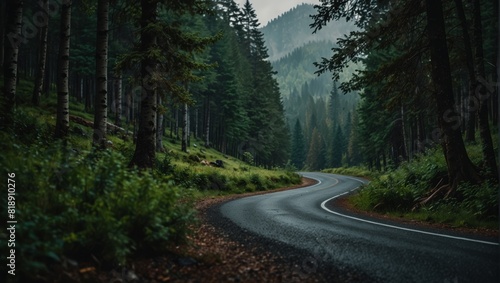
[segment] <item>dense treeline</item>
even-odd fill
[[[68,132],[70,121],[69,105],[74,101],[85,103],[86,111],[95,114],[93,144],[99,147],[105,147],[108,122],[132,130],[138,146],[130,165],[141,167],[153,167],[155,152],[164,150],[161,141],[164,135],[178,142],[186,152],[193,137],[203,140],[205,146],[213,147],[227,154],[239,157],[251,155],[256,164],[267,166],[280,166],[287,162],[289,154],[289,136],[278,86],[273,74],[255,12],[248,0],[241,9],[234,1],[119,1],[7,1],[2,4],[2,32],[2,63],[5,85],[2,97],[5,125],[9,125],[8,118],[15,108],[16,100],[15,85],[19,78],[36,79],[32,102],[38,106],[53,89],[58,92],[58,109],[55,136],[64,139]]]
[[[333,20],[345,17],[353,20],[360,29],[338,40],[333,56],[316,63],[320,73],[333,71],[333,80],[338,80],[340,73],[348,62],[362,62],[365,66],[351,80],[340,84],[340,89],[345,92],[361,90],[362,100],[357,112],[358,123],[354,131],[359,138],[359,150],[362,154],[364,162],[372,168],[385,169],[399,165],[403,161],[410,160],[430,147],[441,144],[448,168],[447,187],[451,193],[462,182],[478,183],[490,177],[496,177],[498,173],[490,127],[498,128],[498,88],[496,84],[498,55],[498,1],[351,1],[349,5],[335,1],[325,1],[316,6],[317,12],[313,17],[312,29],[318,30]],[[472,164],[464,147],[464,142],[478,142],[482,144],[483,160],[482,164]]]

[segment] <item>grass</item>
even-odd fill
[[[424,205],[419,204],[428,195],[431,190],[445,183],[447,178],[447,171],[446,162],[441,150],[436,148],[428,151],[410,162],[405,162],[397,169],[380,175],[349,198],[350,203],[360,210],[371,211],[403,218],[436,223],[446,224],[457,227],[499,229],[498,206],[498,199],[499,193],[497,181],[485,181],[481,184],[475,185],[464,183],[460,184],[455,195],[451,197],[437,199]],[[482,160],[480,144],[467,145],[468,154],[475,164],[480,164]],[[498,142],[498,135],[493,138]]]
[[[370,180],[377,177],[379,174],[364,167],[352,166],[354,167],[348,167],[330,168],[322,170],[322,172],[326,173],[337,174],[353,176],[358,177],[362,177]]]

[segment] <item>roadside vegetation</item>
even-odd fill
[[[16,231],[16,264],[18,274],[40,277],[49,272],[51,265],[66,265],[72,262],[91,262],[101,267],[123,266],[133,257],[163,253],[175,244],[184,242],[197,220],[193,204],[197,199],[221,195],[272,189],[300,183],[300,175],[280,169],[266,170],[233,157],[224,155],[213,149],[192,145],[188,153],[182,152],[180,142],[173,138],[166,138],[164,142],[166,152],[157,155],[155,170],[140,170],[127,166],[135,148],[130,135],[107,135],[111,142],[106,150],[94,150],[91,145],[92,128],[75,123],[71,124],[69,138],[65,141],[58,141],[53,138],[56,102],[54,93],[42,102],[42,107],[36,108],[29,106],[28,90],[33,88],[32,82],[20,80],[18,106],[13,115],[14,127],[1,130],[0,135],[3,144],[0,159],[3,176],[15,172],[16,190],[16,219],[19,224]],[[84,111],[84,105],[72,102],[71,114],[91,121],[92,116]],[[201,160],[213,161],[222,159],[224,168],[203,166]],[[0,237],[5,243],[8,235],[2,230]],[[7,254],[7,245],[2,245],[0,253]],[[7,207],[7,198],[2,197],[2,207]]]
[[[322,172],[327,173],[337,174],[344,175],[354,176],[358,177],[362,177],[370,180],[380,175],[380,174],[374,171],[372,171],[364,167],[360,166],[355,166],[351,167],[346,167],[330,168],[322,170]]]
[[[372,181],[349,198],[349,202],[360,210],[369,211],[415,220],[449,225],[455,227],[499,229],[499,190],[498,181],[493,179],[488,180],[478,185],[472,185],[468,183],[461,183],[453,194],[447,195],[443,185],[447,183],[447,169],[445,159],[440,148],[433,148],[409,162],[403,162],[397,169],[384,172],[373,172],[359,167],[327,169],[323,172],[365,177]],[[467,145],[467,150],[472,162],[478,165],[482,163],[482,157],[480,145],[476,144]],[[498,136],[494,136],[495,144],[498,144]]]

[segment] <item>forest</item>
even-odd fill
[[[94,119],[95,130],[93,143],[97,144],[105,142],[106,125],[108,121],[119,127],[123,125],[130,126],[138,138],[138,150],[145,150],[148,160],[133,159],[132,163],[140,167],[151,167],[155,151],[162,151],[161,145],[162,133],[167,132],[187,145],[190,136],[204,138],[204,145],[214,147],[222,152],[238,157],[245,152],[251,152],[257,164],[265,166],[283,165],[287,162],[288,132],[284,119],[279,90],[272,76],[272,69],[268,62],[264,44],[253,9],[249,6],[244,7],[241,15],[234,3],[189,3],[175,4],[153,11],[162,20],[151,22],[142,18],[141,6],[136,2],[119,1],[110,6],[100,7],[91,1],[75,1],[68,9],[68,19],[62,18],[63,3],[25,3],[24,7],[4,7],[4,11],[20,11],[8,14],[5,34],[17,34],[6,38],[8,44],[11,40],[15,45],[5,44],[1,51],[5,53],[6,83],[5,117],[9,117],[16,102],[15,88],[12,84],[20,78],[37,78],[32,100],[37,106],[52,89],[58,93],[57,137],[67,136],[69,124],[68,104],[72,101],[84,104],[87,112],[98,110]],[[145,83],[155,86],[154,92],[148,93]],[[67,28],[65,38],[61,34],[62,28]],[[146,46],[143,37],[151,41]],[[19,61],[13,59],[17,54]],[[145,59],[152,60],[144,64]]]
[[[137,259],[179,253],[177,247],[191,242],[199,223],[198,203],[234,194],[252,193],[297,185],[304,181],[296,171],[315,171],[364,177],[371,181],[346,201],[357,209],[462,227],[498,230],[499,137],[498,88],[499,40],[498,1],[462,0],[345,1],[322,0],[316,5],[301,4],[262,27],[250,0],[239,6],[232,0],[138,0],[43,0],[37,1],[5,0],[0,5],[0,64],[2,68],[0,80],[0,138],[3,146],[0,165],[9,192],[0,198],[5,220],[16,227],[15,233],[0,231],[2,242],[15,238],[15,242],[0,246],[1,255],[16,254],[18,281],[63,282],[76,276],[90,263],[91,270],[110,270],[133,266]],[[196,258],[199,262],[220,263],[219,255]]]

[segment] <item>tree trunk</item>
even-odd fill
[[[6,13],[6,1],[1,1],[0,6],[0,14],[1,18],[0,23],[0,70],[3,70],[4,66],[4,60],[5,48],[4,43],[5,43],[6,21],[7,16]]]
[[[187,133],[186,132],[187,138],[186,136],[187,147],[188,147],[192,146],[190,145],[191,139],[190,141],[191,135],[191,112],[189,108],[189,106],[186,111],[187,112],[186,115],[187,123],[186,127]]]
[[[60,38],[58,61],[57,97],[57,111],[55,137],[58,138],[66,138],[68,134],[69,128],[69,65],[70,43],[71,21],[71,12],[72,0],[67,0],[62,3],[61,13]]]
[[[122,74],[117,72],[116,77],[114,82],[115,84],[115,107],[116,111],[115,116],[115,125],[119,126],[120,128],[122,125],[122,119],[121,121],[122,115],[122,96],[123,98],[122,91]]]
[[[210,132],[210,101],[209,96],[207,96],[207,100],[205,126],[205,147],[210,147],[210,138],[209,140]]]
[[[187,152],[187,148],[188,130],[188,107],[187,103],[184,103],[182,112],[183,116],[182,127],[182,134],[181,149],[183,152]]]
[[[85,112],[89,113],[92,109],[91,96],[90,91],[88,91],[89,86],[90,84],[90,80],[86,77],[82,79],[82,92],[84,93],[85,101]]]
[[[498,172],[489,123],[488,114],[488,106],[489,98],[492,94],[482,82],[486,82],[486,78],[484,62],[483,43],[480,4],[480,0],[473,0],[473,24],[474,36],[475,58],[477,85],[475,94],[480,104],[478,115],[479,121],[479,131],[482,142],[482,151],[485,164],[490,174],[496,179]]]
[[[174,129],[175,137],[178,141],[179,139],[179,110],[177,106],[174,106]]]
[[[35,106],[39,106],[40,102],[41,95],[43,91],[43,84],[45,76],[47,49],[48,27],[49,20],[48,19],[48,14],[44,14],[46,17],[46,23],[41,27],[40,42],[39,50],[38,55],[38,63],[34,89],[33,93],[32,102]],[[43,10],[46,11],[48,10],[48,0],[43,0]]]
[[[470,160],[467,154],[459,128],[455,127],[453,122],[446,119],[450,111],[453,117],[458,115],[454,108],[454,103],[450,64],[449,60],[442,6],[441,0],[426,0],[427,22],[427,28],[431,58],[432,72],[432,78],[435,89],[433,93],[437,106],[438,122],[441,132],[441,141],[444,153],[447,163],[450,191],[450,193],[454,191],[460,182],[465,181],[475,182],[481,181],[475,167]]]
[[[164,128],[163,121],[164,115],[161,113],[157,113],[157,131],[156,148],[157,152],[165,152],[165,149],[163,145],[163,138]],[[157,103],[159,107],[162,103],[162,100],[160,96],[158,94],[157,97]]]
[[[16,99],[16,90],[18,75],[18,63],[19,47],[22,42],[21,28],[22,24],[23,5],[23,1],[13,0],[8,0],[6,4],[6,37],[4,43],[5,54],[4,67],[4,92],[5,98],[3,108],[3,114],[5,118],[5,125],[10,125],[12,122],[12,114],[15,107]]]
[[[132,119],[131,120],[132,106],[132,91],[128,91],[129,89],[127,86],[126,91],[126,96],[125,115],[125,119],[128,126],[129,126]]]
[[[151,69],[156,72],[157,63],[155,58],[150,55],[142,60],[141,65],[141,70],[142,84],[139,126],[135,151],[129,166],[136,166],[140,168],[154,168],[156,149],[155,145],[156,141],[156,114],[157,112],[156,85],[152,80]],[[150,24],[154,25],[157,21],[157,12],[158,0],[141,0],[141,44],[140,49],[143,54],[149,54],[149,52],[157,43],[157,36],[155,31],[147,28]]]
[[[107,77],[108,53],[108,22],[109,0],[99,0],[97,10],[96,59],[96,87],[94,123],[93,146],[103,148],[105,147],[106,136],[107,110],[108,81]]]
[[[46,97],[48,97],[50,93],[51,87],[51,78],[53,71],[54,67],[51,67],[51,59],[50,46],[49,41],[50,43],[50,37],[48,37],[47,47],[46,58],[46,66],[45,75],[42,92],[45,96]]]
[[[195,123],[194,138],[197,139],[198,139],[199,134],[198,133],[199,117],[198,118],[199,113],[199,109],[197,108],[196,107],[195,114]]]
[[[457,11],[457,15],[459,19],[461,26],[464,45],[467,71],[468,71],[469,87],[469,95],[467,100],[469,104],[467,108],[468,108],[469,112],[469,117],[468,122],[466,126],[466,142],[475,142],[476,109],[474,109],[474,92],[477,79],[476,80],[475,72],[472,49],[471,42],[468,30],[468,26],[465,14],[463,7],[462,0],[454,0]]]
[[[493,70],[493,76],[492,74],[493,79],[500,83],[498,76],[499,75],[498,68],[500,67],[499,62],[499,50],[500,46],[499,45],[500,29],[499,24],[500,26],[499,17],[499,1],[493,1],[493,8],[494,12],[493,12],[495,19],[494,24],[495,22],[495,34],[496,34],[494,42],[494,50],[492,58],[492,62],[496,64]],[[500,120],[499,111],[499,87],[498,83],[493,93],[492,102],[492,112],[493,124],[495,127],[499,125]]]

